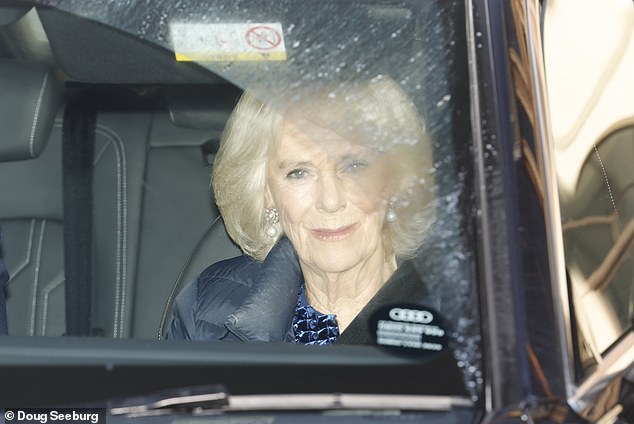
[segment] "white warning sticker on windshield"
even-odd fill
[[[215,61],[260,61],[265,60],[282,61],[287,59],[281,23],[223,23],[219,24],[193,23],[170,23],[170,30],[171,38],[175,55],[177,61],[196,61],[200,62]]]

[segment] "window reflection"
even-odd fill
[[[550,114],[561,211],[567,275],[570,283],[570,295],[573,302],[577,344],[575,348],[585,372],[631,327],[633,311],[634,273],[633,245],[634,231],[634,171],[632,167],[634,156],[634,85],[631,77],[634,67],[634,34],[631,30],[634,14],[632,2],[621,0],[607,0],[601,3],[575,0],[559,0],[546,3],[544,23],[544,47]]]
[[[630,325],[634,302],[634,175],[631,166],[634,160],[634,125],[614,132],[593,148],[582,166],[574,196],[562,205],[564,238],[567,264],[572,283],[573,295],[581,328],[585,330],[600,353],[608,348]]]

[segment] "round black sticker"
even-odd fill
[[[393,304],[381,308],[374,313],[369,321],[370,331],[376,344],[402,353],[420,356],[427,356],[446,351],[448,340],[447,330],[444,325],[444,320],[438,312],[431,308],[425,306],[412,304]]]

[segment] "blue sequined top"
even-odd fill
[[[334,343],[339,335],[339,328],[335,314],[323,314],[317,311],[311,306],[308,303],[305,292],[304,285],[302,284],[298,295],[296,307],[292,322],[296,343],[315,345],[325,345]]]

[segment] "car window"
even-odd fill
[[[634,87],[629,76],[634,70],[634,54],[632,28],[634,9],[629,1],[612,1],[599,4],[558,1],[547,3],[545,27],[545,54],[562,217],[567,272],[570,280],[571,296],[578,325],[579,350],[584,369],[588,370],[632,325],[634,303],[632,226],[634,222],[632,203],[634,174],[629,163],[633,157]],[[605,30],[587,32],[588,26]]]
[[[3,248],[11,279],[6,287],[10,336],[51,336],[78,335],[118,339],[157,339],[170,324],[174,302],[208,265],[243,253],[227,235],[209,183],[222,134],[233,107],[245,90],[276,113],[299,113],[297,122],[337,121],[332,134],[360,134],[375,158],[396,146],[411,146],[423,132],[430,144],[424,156],[403,155],[386,160],[384,180],[400,174],[407,165],[417,168],[416,178],[399,188],[399,197],[383,199],[388,207],[409,208],[421,194],[429,201],[413,220],[426,221],[423,243],[396,260],[397,269],[409,271],[424,283],[423,295],[380,305],[362,323],[363,331],[375,331],[373,343],[395,358],[434,359],[437,353],[448,354],[461,376],[461,390],[472,399],[479,399],[483,386],[474,241],[468,83],[464,15],[462,2],[420,1],[182,1],[116,1],[46,0],[6,27],[7,34],[36,32],[40,44],[35,57],[55,70],[49,74],[33,70],[33,88],[43,81],[60,81],[50,118],[50,134],[39,153],[2,163],[2,206]],[[402,96],[388,121],[369,128],[350,123],[347,112],[358,98],[355,90],[365,84],[394,85]],[[357,196],[371,191],[384,182],[378,177],[365,184],[358,176],[371,160],[352,148],[355,157],[337,168],[337,178],[350,180]],[[421,125],[391,138],[379,130],[395,126],[413,109]],[[325,172],[322,165],[294,157],[279,162],[310,162],[308,166],[284,174],[295,185],[306,174]],[[89,176],[63,162],[80,149],[88,159]],[[349,159],[351,147],[337,142],[323,156]],[[327,113],[310,108],[313,98],[345,105]],[[72,128],[83,128],[82,138],[73,146]],[[369,122],[375,119],[372,108],[360,111]],[[62,247],[72,237],[75,251]],[[216,325],[199,319],[194,326]],[[26,46],[22,56],[33,59]],[[439,318],[430,323],[430,310]],[[21,188],[8,181],[23,181]],[[432,342],[422,342],[426,332]],[[32,200],[18,193],[32,193]]]

